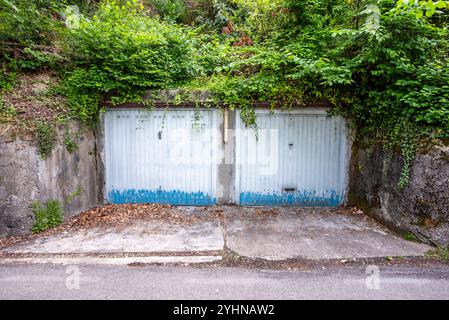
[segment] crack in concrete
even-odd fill
[[[228,249],[227,244],[227,232],[226,223],[224,215],[224,213],[220,213],[218,216],[219,223],[221,230],[222,228],[223,242],[223,250],[227,250]]]

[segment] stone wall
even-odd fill
[[[408,186],[401,191],[398,186],[402,168],[402,161],[398,155],[385,151],[380,147],[374,147],[370,150],[364,150],[354,144],[350,170],[349,203],[358,206],[370,215],[390,227],[402,232],[409,232],[416,236],[419,240],[436,245],[449,246],[449,146],[441,144],[419,150],[412,166]]]
[[[73,134],[77,149],[70,154],[63,142],[63,128],[58,128],[58,142],[49,157],[44,160],[38,154],[35,142],[27,135],[20,137],[0,137],[0,237],[28,234],[34,221],[34,216],[31,209],[31,204],[37,200],[43,202],[53,199],[59,200],[64,207],[65,218],[75,215],[88,208],[96,206],[99,201],[97,160],[96,155],[96,141],[94,133],[90,130],[80,128],[76,125],[71,125],[70,130],[78,134]]]

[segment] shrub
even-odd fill
[[[49,0],[0,0],[0,61],[8,61],[9,67],[25,69],[26,70],[35,70],[53,65],[59,59],[59,55],[54,52],[53,44],[58,37],[58,33],[63,26],[62,22],[58,17],[58,13],[65,4],[65,1]]]
[[[0,41],[17,42],[24,45],[37,44],[48,45],[54,36],[58,24],[57,20],[53,19],[52,14],[62,7],[61,1],[53,0],[0,0]]]
[[[151,0],[147,2],[152,6],[153,6],[159,15],[164,19],[168,21],[172,21],[172,22],[176,21],[180,22],[185,17],[187,8],[186,4],[184,0]]]
[[[43,204],[39,201],[33,202],[32,206],[32,210],[35,216],[35,221],[32,227],[32,233],[39,233],[56,226],[63,222],[63,210],[58,200],[49,200]]]
[[[98,103],[102,100],[117,103],[140,100],[142,94],[145,89],[160,88],[182,83],[192,78],[196,72],[193,56],[193,48],[187,33],[181,27],[160,21],[156,18],[148,15],[143,6],[134,1],[120,7],[117,1],[110,0],[100,3],[98,11],[92,19],[82,18],[79,27],[70,31],[68,40],[71,48],[71,55],[75,63],[75,68],[66,79],[65,84],[70,106],[73,112],[84,120],[95,120],[99,110]]]

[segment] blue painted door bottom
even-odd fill
[[[240,205],[253,206],[300,206],[323,207],[336,207],[341,205],[344,201],[344,196],[333,191],[329,191],[322,194],[318,194],[313,191],[306,191],[304,192],[286,192],[271,194],[266,194],[250,192],[244,192],[240,193],[239,201]]]
[[[175,205],[206,206],[218,204],[216,198],[202,192],[191,193],[174,190],[169,191],[159,190],[152,191],[148,190],[137,190],[129,189],[121,191],[115,190],[108,193],[108,201],[113,204],[142,203],[157,203]],[[341,205],[344,201],[344,197],[332,191],[319,195],[314,192],[305,192],[266,194],[247,192],[240,193],[239,205],[247,206],[299,206],[322,207],[336,207]]]
[[[195,192],[189,193],[176,190],[166,191],[161,189],[152,191],[150,190],[139,190],[129,189],[124,191],[113,190],[108,193],[108,201],[113,204],[120,204],[135,203],[139,204],[146,203],[157,203],[175,205],[207,206],[216,204],[216,198],[202,192]]]

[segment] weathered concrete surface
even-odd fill
[[[57,257],[50,257],[10,258],[0,259],[1,263],[8,264],[50,264],[73,265],[120,265],[125,266],[135,264],[175,264],[183,263],[187,264],[204,263],[209,263],[221,260],[221,256],[154,256],[108,257],[96,257],[87,256],[83,257],[69,257],[65,258]]]
[[[2,252],[19,253],[106,253],[129,252],[167,252],[200,251],[222,250],[224,246],[222,232],[218,221],[204,222],[188,225],[173,225],[167,222],[155,221],[157,222],[146,221],[126,227],[122,229],[102,229],[98,228],[78,231],[71,233],[65,233],[39,238],[30,243],[14,247],[8,248]]]
[[[39,191],[39,177],[37,172],[38,164],[35,146],[31,147],[28,141],[17,140],[12,142],[7,142],[5,138],[0,137],[0,233],[0,237],[22,234],[27,233],[31,227],[33,220],[33,215],[29,207],[33,201],[40,198]]]
[[[426,150],[421,147],[412,166],[408,185],[404,190],[400,190],[398,186],[402,168],[402,161],[397,155],[389,153],[378,147],[368,151],[354,147],[350,173],[349,199],[350,203],[361,208],[373,217],[391,227],[400,231],[413,233],[419,240],[438,245],[449,246],[449,146],[436,145]]]
[[[246,208],[240,212],[229,212],[225,215],[226,235],[226,246],[242,255],[254,258],[263,258],[269,260],[280,260],[292,258],[319,259],[351,258],[397,256],[413,256],[422,255],[431,248],[425,245],[404,240],[398,237],[362,213],[353,216],[336,214],[337,210],[329,209],[307,209],[295,208],[261,209],[259,214],[256,208]]]
[[[34,200],[44,201],[55,199],[63,204],[66,218],[98,204],[98,189],[95,150],[96,144],[94,135],[92,131],[79,129],[76,125],[71,125],[70,129],[72,137],[78,148],[70,154],[63,142],[65,129],[58,128],[58,141],[49,157],[44,160],[39,156],[35,144],[30,137],[0,137],[0,237],[28,234],[33,223],[34,217],[30,207]],[[80,190],[79,195],[71,197],[77,190]]]
[[[199,208],[183,207],[174,209],[183,211],[187,215],[195,215],[202,218],[187,224],[172,224],[168,221],[140,221],[117,228],[94,228],[39,237],[28,242],[4,248],[0,252],[6,254],[0,262],[45,262],[66,263],[83,260],[82,254],[88,254],[87,261],[92,264],[103,256],[107,259],[117,258],[118,253],[124,254],[129,253],[134,257],[139,253],[145,253],[141,257],[153,256],[154,259],[172,256],[172,262],[184,262],[187,256],[220,256],[222,249],[230,249],[242,256],[272,260],[279,260],[300,258],[311,259],[359,258],[393,256],[413,256],[422,255],[431,248],[426,245],[407,241],[396,236],[370,218],[361,213],[348,215],[355,210],[311,208],[306,209],[282,207],[276,208],[223,206],[210,208]],[[132,262],[143,262],[136,258]],[[55,254],[53,258],[48,254]],[[75,254],[72,261],[71,254]]]

